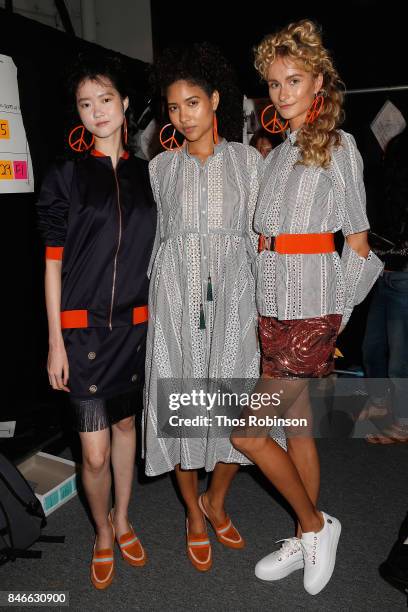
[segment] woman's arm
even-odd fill
[[[61,276],[62,264],[61,260],[46,259],[45,282],[45,294],[49,335],[49,349],[47,367],[50,385],[54,389],[69,392],[67,385],[69,376],[69,366],[66,352],[61,329],[60,315],[61,293]]]
[[[345,240],[341,258],[341,263],[345,288],[345,301],[341,328],[341,332],[347,323],[355,306],[363,301],[369,292],[383,268],[383,264],[369,247],[367,236],[369,225],[366,213],[366,199],[363,178],[363,162],[352,135],[342,132],[342,145],[339,149],[335,165],[341,171],[337,181],[338,185],[343,185],[343,189],[337,189],[338,193],[343,193],[343,197],[339,196],[338,203],[342,218],[342,230]]]
[[[38,217],[38,227],[45,243],[45,293],[49,332],[49,350],[47,368],[50,385],[55,389],[69,391],[67,386],[69,373],[68,362],[61,330],[60,314],[61,306],[61,283],[62,261],[67,230],[70,196],[70,187],[72,180],[74,167],[72,162],[66,162],[62,164],[54,164],[49,170],[43,181],[39,198],[36,205]]]

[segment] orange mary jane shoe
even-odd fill
[[[203,499],[204,494],[201,494],[198,499],[199,506],[204,515],[210,523],[215,532],[217,538],[220,543],[227,547],[235,549],[241,549],[245,547],[245,541],[233,524],[228,514],[225,523],[216,524],[214,520],[211,519],[205,507]]]
[[[130,566],[145,566],[147,559],[147,555],[138,537],[135,533],[131,524],[130,526],[130,531],[122,535],[117,541],[119,547],[123,558]]]
[[[113,535],[112,540],[112,548],[110,548],[95,550],[96,542],[96,537],[93,552],[93,556],[91,564],[91,582],[96,589],[101,590],[108,588],[113,581],[114,573],[114,553],[113,549],[115,540],[115,531],[109,515],[109,519],[112,527],[112,531]]]
[[[190,535],[188,523],[188,519],[186,519],[187,552],[188,557],[192,564],[198,571],[203,572],[210,570],[212,566],[212,551],[210,542],[207,533],[204,533],[196,535]]]

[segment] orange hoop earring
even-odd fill
[[[83,152],[89,150],[93,146],[94,142],[94,135],[92,134],[91,140],[86,141],[85,135],[86,129],[84,125],[79,125],[72,129],[69,135],[68,141],[71,149],[76,152]]]
[[[217,119],[216,112],[214,112],[213,119],[213,140],[215,145],[217,145],[219,141],[218,132],[218,123]]]
[[[265,130],[273,134],[284,132],[288,128],[289,120],[284,123],[280,122],[282,121],[277,112],[273,104],[266,106],[262,112],[261,117],[261,123]],[[273,116],[270,120],[266,120],[265,117],[266,114],[269,109],[275,109]],[[269,127],[272,126],[272,128]]]
[[[316,95],[316,96],[312,104],[307,113],[305,123],[310,124],[314,122],[320,114],[323,109],[324,105],[324,97],[321,95]]]
[[[183,143],[180,144],[177,140],[176,135],[176,130],[172,124],[168,123],[168,124],[164,125],[160,132],[159,139],[160,137],[160,142],[164,149],[172,151],[178,149],[180,149],[183,145]],[[170,137],[164,139],[163,133],[169,126],[173,131]]]
[[[128,143],[128,129],[126,116],[124,116],[123,129],[123,140],[125,145],[129,144]]]

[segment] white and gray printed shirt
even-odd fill
[[[300,157],[300,151],[296,144],[296,131],[288,134],[287,139],[270,153],[266,160],[254,220],[254,227],[257,232],[269,237],[285,234],[333,233],[341,230],[345,237],[369,229],[365,203],[365,192],[363,180],[363,163],[352,135],[340,130],[341,145],[333,148],[330,166],[326,168],[296,164]],[[280,254],[274,251],[265,250],[258,254],[256,264],[257,289],[256,296],[259,313],[264,316],[274,316],[281,320],[300,319],[335,314],[343,315],[342,324],[347,322],[354,307],[365,298],[382,270],[383,264],[371,250],[367,258],[359,256],[345,241],[341,257],[337,252],[317,254]]]

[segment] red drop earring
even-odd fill
[[[307,113],[305,123],[309,124],[313,123],[321,113],[323,109],[324,105],[324,96],[316,94],[316,96],[312,104]]]

